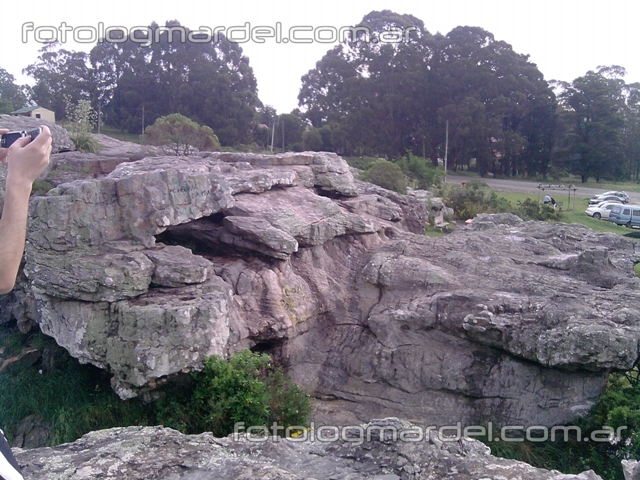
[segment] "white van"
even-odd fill
[[[629,228],[634,227],[640,227],[640,206],[632,205],[619,205],[612,208],[609,214],[609,221],[619,225],[624,225]]]

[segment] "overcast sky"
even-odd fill
[[[251,0],[205,1],[175,0],[137,1],[110,0],[90,2],[63,2],[30,0],[26,2],[2,2],[2,13],[0,66],[15,76],[20,84],[30,82],[29,78],[22,76],[21,70],[37,58],[37,51],[43,45],[36,41],[36,31],[42,36],[65,23],[70,30],[64,49],[89,51],[92,45],[72,42],[73,34],[87,38],[93,29],[121,26],[128,28],[148,25],[153,21],[162,25],[168,20],[176,20],[191,29],[244,26],[248,21],[251,28],[262,27],[276,29],[280,23],[285,38],[291,27],[302,27],[299,37],[312,39],[315,34],[327,39],[332,33],[327,27],[339,27],[356,25],[371,10],[390,10],[403,14],[411,14],[423,21],[428,32],[445,34],[458,25],[479,26],[494,34],[495,38],[510,43],[516,52],[529,55],[547,79],[570,81],[601,65],[620,65],[627,69],[626,83],[640,82],[640,0],[615,0],[584,2],[564,0],[540,0],[536,2],[515,0],[463,0],[431,1],[375,0],[259,1]],[[265,38],[263,45],[252,41],[241,44],[258,81],[259,96],[263,103],[274,106],[280,113],[287,113],[296,108],[301,76],[308,72],[333,45],[316,42],[304,44],[278,43],[274,38]]]

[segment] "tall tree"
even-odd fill
[[[346,153],[364,153],[393,156],[400,155],[414,142],[412,124],[419,122],[420,112],[415,109],[415,95],[419,93],[424,78],[416,67],[423,63],[425,56],[429,57],[428,48],[429,34],[420,20],[410,15],[400,15],[387,10],[380,12],[372,12],[364,17],[361,23],[354,27],[356,33],[348,40],[330,50],[302,80],[303,84],[298,99],[308,119],[318,128],[327,124],[339,124],[335,132],[342,131]]]
[[[507,175],[541,169],[546,172],[554,137],[550,136],[556,108],[555,96],[535,65],[504,42],[496,41],[491,33],[476,27],[458,27],[445,36],[429,34],[421,21],[411,16],[384,11],[369,13],[356,28],[365,28],[355,38],[330,50],[302,80],[299,102],[309,120],[318,128],[329,125],[336,138],[332,145],[348,154],[371,154],[397,158],[410,151],[416,155],[427,155],[437,165],[439,157],[444,156],[445,130],[449,124],[451,166],[468,165],[473,157],[482,175],[492,172]],[[382,38],[394,29],[403,33],[397,42],[371,41],[371,37]]]
[[[0,114],[9,113],[25,106],[27,102],[27,86],[18,86],[15,82],[15,77],[4,69],[0,67]]]
[[[35,79],[36,83],[32,88],[32,100],[39,105],[53,110],[58,118],[63,118],[65,114],[65,96],[69,96],[73,104],[81,100],[92,100],[92,94],[95,90],[93,77],[89,62],[89,55],[83,52],[73,52],[61,48],[59,43],[55,42],[46,45],[40,50],[40,54],[36,62],[25,68],[22,72]]]
[[[585,75],[576,79],[570,84],[563,84],[564,92],[559,96],[564,109],[563,118],[567,125],[568,132],[559,154],[570,172],[580,176],[583,183],[592,175],[598,182],[601,178],[620,179],[625,177],[625,165],[623,153],[622,136],[624,124],[625,100],[625,84],[622,78],[626,72],[620,67],[601,67],[596,71],[590,71]]]
[[[629,176],[636,181],[640,181],[640,83],[634,83],[627,86],[627,107],[625,111],[625,126],[623,132],[622,139],[624,146],[624,154],[627,161]]]
[[[200,38],[198,42],[183,40],[169,31],[173,27],[181,27],[178,21],[171,21],[161,28],[155,23],[148,28],[154,40],[148,47],[141,46],[140,38],[129,37],[127,41],[107,46],[98,45],[91,53],[91,58],[97,72],[110,121],[122,128],[135,132],[140,130],[143,122],[148,125],[154,122],[156,118],[172,113],[182,113],[197,122],[212,127],[223,145],[232,145],[251,141],[255,111],[261,104],[257,95],[257,84],[248,60],[237,43],[228,42],[221,34],[217,42],[213,39]],[[184,32],[191,32],[184,26]]]

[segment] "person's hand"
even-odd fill
[[[52,139],[50,131],[47,126],[41,126],[42,132],[32,141],[27,137],[20,138],[7,149],[0,149],[0,161],[8,164],[7,178],[7,182],[22,184],[31,186],[34,181],[39,177],[46,168],[49,162],[49,157],[51,150]],[[0,130],[0,133],[6,133],[6,130]]]

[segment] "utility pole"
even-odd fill
[[[446,122],[446,133],[445,148],[444,169],[444,181],[446,184],[447,170],[448,148],[448,135],[449,137],[448,130],[449,130],[448,125],[448,119]]]
[[[97,133],[100,134],[101,132],[101,104],[99,101],[98,106],[98,116],[97,129]]]
[[[274,145],[275,126],[276,125],[275,121],[275,119],[274,122],[272,126],[272,133],[271,144],[270,149],[273,154]]]
[[[143,102],[142,109],[142,135],[144,135],[145,127],[145,106]]]

